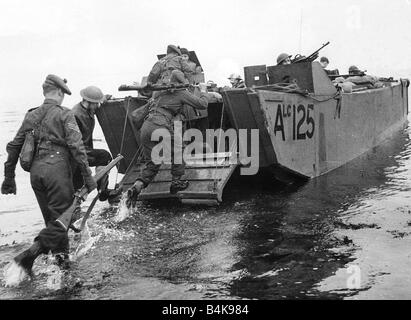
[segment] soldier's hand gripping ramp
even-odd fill
[[[190,181],[189,186],[186,190],[178,192],[177,194],[170,194],[171,174],[171,166],[163,164],[158,174],[148,187],[144,189],[139,196],[139,200],[165,199],[170,198],[178,198],[182,203],[193,204],[198,204],[215,205],[222,201],[222,196],[224,188],[237,166],[230,161],[231,153],[207,153],[209,154],[197,155],[186,163],[185,175],[181,178]],[[124,178],[122,182],[123,190],[130,188],[135,181],[141,169],[141,165],[133,168]]]

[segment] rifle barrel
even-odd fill
[[[124,158],[120,153],[115,159],[114,159],[106,166],[101,170],[99,172],[98,171],[94,177],[95,180],[98,181],[114,167],[118,163]],[[84,185],[76,195],[79,198],[83,198],[88,192],[87,188]]]
[[[122,85],[117,89],[120,91],[140,91],[144,90],[155,91],[167,90],[172,89],[176,89],[187,88],[191,85],[189,84],[178,84],[174,85],[154,85],[140,86],[126,85]]]
[[[312,58],[318,53],[325,47],[329,45],[330,44],[329,40],[326,44],[322,44],[324,45],[310,55],[308,58],[308,59]]]

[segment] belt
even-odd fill
[[[163,115],[170,121],[175,117],[171,113],[167,111],[162,108],[155,108],[157,109],[153,109],[153,114],[157,113]]]
[[[56,155],[60,155],[64,157],[68,157],[69,155],[69,151],[67,147],[56,144],[50,141],[45,141],[47,142],[42,141],[37,148],[36,154],[36,158],[42,158],[46,156],[56,154]]]

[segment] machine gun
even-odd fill
[[[317,50],[307,57],[299,55],[296,55],[294,59],[293,58],[292,63],[293,63],[311,62],[318,58],[319,52],[324,48],[330,44],[329,40],[326,44],[324,44]]]
[[[141,92],[154,91],[158,91],[174,89],[181,89],[191,87],[189,86],[193,86],[189,84],[179,84],[159,85],[150,85],[148,84],[144,86],[130,85],[121,85],[118,89],[118,91],[137,91]]]

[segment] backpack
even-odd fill
[[[154,105],[154,99],[149,99],[147,103],[140,107],[134,110],[131,114],[131,116],[132,122],[136,130],[140,130],[145,120],[149,114],[150,111]]]

